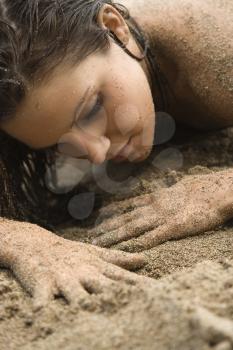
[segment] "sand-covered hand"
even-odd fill
[[[233,171],[224,171],[207,175],[193,176],[188,176],[176,184],[169,188],[162,189],[156,192],[138,197],[131,200],[124,201],[123,207],[133,208],[128,213],[119,215],[106,220],[95,229],[98,236],[92,243],[104,247],[108,247],[118,243],[123,242],[118,247],[123,250],[141,250],[148,249],[168,240],[181,238],[187,236],[198,234],[215,228],[233,216]],[[109,217],[110,208],[106,208]]]
[[[35,307],[39,308],[44,306],[57,295],[62,295],[70,303],[76,304],[88,301],[93,300],[93,295],[104,292],[111,286],[115,286],[121,282],[133,284],[139,283],[142,277],[123,269],[133,270],[138,268],[145,264],[145,256],[138,254],[129,254],[124,252],[105,249],[78,242],[66,240],[38,226],[24,223],[9,222],[5,227],[9,232],[1,237],[0,264],[11,269],[23,286],[34,298]]]

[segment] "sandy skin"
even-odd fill
[[[119,212],[117,204],[111,205],[103,209],[103,214],[116,217],[106,220],[94,230],[100,237],[94,239],[93,243],[103,247],[109,247],[117,243],[125,241],[130,241],[125,243],[121,243],[118,247],[124,250],[144,250],[149,249],[171,239],[177,239],[201,233],[213,229],[231,218],[233,214],[232,200],[233,196],[233,171],[224,171],[208,175],[194,176],[188,176],[173,186],[167,189],[162,189],[153,193],[127,200],[120,204],[121,212],[128,211],[124,214],[114,215],[114,213]]]
[[[153,51],[168,81],[172,91],[170,98],[170,113],[176,121],[200,129],[212,129],[221,128],[233,125],[233,50],[232,39],[233,27],[232,22],[233,10],[232,1],[219,1],[209,0],[204,2],[200,0],[195,1],[185,0],[170,1],[154,0],[149,1],[139,0],[123,0],[123,4],[129,8],[132,14],[145,31],[149,34],[153,45]]]
[[[17,223],[12,221],[1,219],[1,235],[0,258],[1,266],[10,268],[26,290],[34,297],[34,306],[36,310],[47,305],[55,296],[62,295],[70,304],[86,303],[90,302],[90,294],[97,294],[102,292],[112,285],[122,282],[130,284],[136,284],[145,278],[140,278],[124,269],[134,270],[142,266],[146,263],[146,258],[138,254],[129,254],[122,252],[103,249],[86,244],[70,241],[57,236],[38,226],[24,223]]]
[[[177,12],[171,2],[161,8],[161,1],[156,2],[152,9],[152,1],[146,7],[145,17],[138,16],[145,2],[139,1],[135,15],[145,28],[150,24],[148,31],[154,33],[154,39],[160,50],[159,60],[176,96],[171,105],[171,113],[175,119],[200,128],[213,128],[233,125],[232,82],[230,78],[232,71],[232,50],[228,45],[233,22],[211,1],[207,2],[206,7],[201,9],[199,2],[181,1],[183,11]],[[141,283],[142,279],[119,268],[134,269],[145,263],[145,258],[141,256],[103,250],[97,247],[64,240],[37,226],[3,220],[1,224],[0,247],[0,264],[12,270],[22,284],[35,298],[36,308],[45,305],[55,296],[61,294],[70,302],[81,302],[88,297],[89,292],[97,293],[117,281]],[[173,238],[179,238],[202,232],[219,225],[232,217],[232,194],[228,192],[232,185],[232,171],[188,179],[161,193],[159,205],[156,199],[159,194],[139,197],[133,205],[137,208],[119,220],[104,223],[99,230],[106,234],[94,243],[108,247],[118,242],[144,235],[132,241],[132,245],[142,249],[151,247]],[[218,25],[220,29],[212,41],[214,24]],[[183,29],[187,16],[191,22]],[[204,20],[207,11],[210,16],[209,21]],[[233,9],[229,1],[229,14]],[[130,1],[126,1],[125,5],[130,8]],[[165,17],[165,12],[174,15]],[[132,205],[130,201],[124,205]],[[150,22],[156,17],[156,22]]]

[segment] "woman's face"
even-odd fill
[[[18,109],[14,117],[2,123],[1,128],[13,137],[35,149],[41,149],[56,145],[59,151],[76,158],[86,158],[96,164],[100,164],[106,160],[111,159],[118,161],[128,160],[132,162],[142,161],[149,155],[153,143],[155,118],[155,114],[152,96],[146,73],[141,64],[127,54],[116,43],[112,42],[109,49],[106,53],[99,52],[92,54],[75,67],[60,66],[48,82],[30,89],[25,99]]]
[[[107,53],[97,53],[90,56],[76,67],[71,69],[65,68],[56,71],[56,76],[43,86],[35,87],[29,91],[25,100],[18,109],[16,115],[1,125],[2,129],[15,138],[33,148],[38,149],[46,148],[57,144],[59,151],[74,157],[87,158],[94,163],[99,164],[108,159],[136,161],[141,161],[147,157],[153,144],[155,117],[154,107],[149,84],[145,73],[140,64],[129,56],[119,47],[113,43]]]
[[[29,91],[25,100],[19,108],[15,116],[1,124],[2,129],[15,138],[33,148],[38,149],[46,148],[57,144],[59,151],[74,157],[87,158],[94,163],[99,164],[108,159],[136,161],[141,161],[147,157],[153,144],[155,117],[154,107],[149,84],[145,73],[138,62],[130,57],[116,44],[112,44],[108,52],[103,54],[93,54],[76,67],[71,69],[65,68],[56,71],[56,75],[45,86],[35,87]]]

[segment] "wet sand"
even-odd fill
[[[148,264],[137,273],[148,277],[148,283],[140,287],[119,284],[119,288],[107,291],[101,295],[91,297],[96,299],[95,307],[81,306],[74,308],[70,306],[61,298],[54,300],[49,307],[36,313],[32,310],[32,300],[21,288],[9,271],[0,269],[0,349],[68,349],[73,350],[90,349],[103,349],[178,350],[205,350],[209,349],[222,350],[233,350],[233,224],[229,223],[213,231],[180,240],[167,242],[145,252],[148,258]],[[142,167],[133,169],[134,174],[139,181],[130,194],[134,196],[174,184],[187,174],[203,174],[213,170],[218,170],[233,167],[233,129],[229,130],[195,135],[187,130],[182,135],[178,135],[170,144],[156,150]],[[180,151],[184,159],[183,167],[177,170],[162,170],[161,159],[158,163],[157,154],[169,147]],[[58,229],[58,233],[66,238],[88,242],[92,239],[86,223],[79,228],[75,222]],[[125,196],[121,194],[111,195],[103,194],[103,205],[115,201],[120,211],[120,202]],[[156,169],[151,163],[154,158],[160,170]],[[120,173],[119,166],[115,167],[112,173]],[[98,211],[92,221],[98,217]]]

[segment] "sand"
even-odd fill
[[[145,252],[148,258],[148,264],[136,273],[149,277],[143,286],[131,286],[122,284],[116,289],[109,290],[101,295],[91,297],[98,299],[95,308],[83,307],[72,308],[61,298],[54,300],[48,307],[37,312],[33,312],[31,297],[25,293],[9,271],[0,269],[0,349],[67,349],[71,350],[86,349],[123,349],[158,350],[162,349],[189,350],[228,350],[233,349],[233,227],[231,222],[211,232],[177,241],[167,242]],[[203,174],[213,170],[218,170],[233,167],[233,129],[223,131],[193,134],[188,129],[176,136],[171,143],[156,149],[143,167],[131,169],[139,180],[130,193],[134,196],[174,184],[187,174]],[[74,221],[65,226],[58,228],[58,234],[70,239],[90,242],[92,237],[87,226],[95,221],[98,216],[98,210],[91,219],[80,227]],[[166,151],[169,147],[178,150],[184,159],[182,168],[177,169],[177,164],[170,162],[172,169],[164,170],[164,162],[156,156],[162,149]],[[119,193],[115,195],[102,194],[103,205],[117,201],[120,212],[120,200],[126,196]],[[152,166],[152,160],[157,157],[155,162],[160,170]],[[119,173],[120,166],[115,166],[113,173]],[[165,163],[170,161],[165,156]]]

